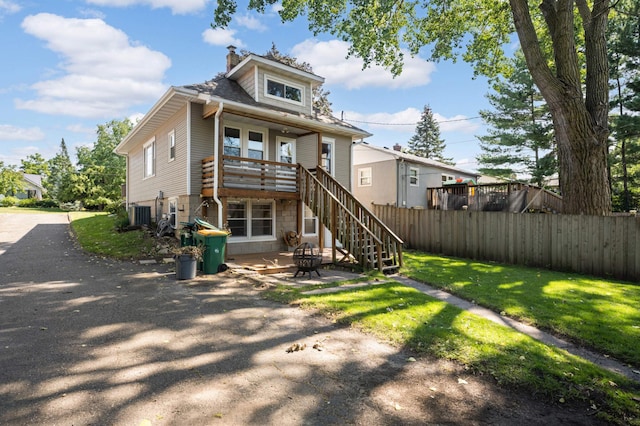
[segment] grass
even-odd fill
[[[640,285],[547,270],[444,257],[415,252],[406,252],[404,256],[403,274],[447,291],[508,316],[568,338],[582,345],[630,364],[640,370]]]
[[[543,396],[553,403],[576,401],[586,402],[606,420],[617,424],[640,424],[640,385],[560,349],[549,346],[509,328],[501,326],[396,282],[354,289],[344,289],[334,293],[306,295],[301,292],[310,288],[299,289],[282,286],[268,292],[267,297],[274,300],[293,302],[304,308],[317,309],[332,317],[336,322],[351,325],[398,346],[407,347],[418,352],[456,361],[468,367],[470,372],[480,375],[490,375],[501,385],[522,389]]]
[[[71,226],[80,244],[85,251],[95,254],[123,260],[128,259],[136,259],[153,254],[155,241],[141,230],[125,232],[117,232],[115,226],[115,218],[105,213],[87,212],[70,212]]]

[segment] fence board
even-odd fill
[[[599,276],[612,276],[633,281],[640,281],[640,217],[619,216],[601,217],[578,215],[526,214],[495,212],[406,209],[390,206],[372,205],[372,211],[412,248],[432,253],[526,265],[532,265]]]

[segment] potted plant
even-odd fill
[[[202,261],[205,248],[202,244],[197,246],[183,246],[172,249],[174,255],[176,270],[176,279],[181,280],[188,279],[192,279],[196,277],[197,262]]]

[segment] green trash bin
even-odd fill
[[[219,272],[220,265],[224,264],[226,243],[228,235],[228,232],[215,229],[201,229],[195,233],[194,238],[195,245],[203,245],[205,249],[203,256],[203,260],[199,262],[198,269],[202,271],[205,274],[214,274]]]

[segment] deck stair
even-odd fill
[[[350,192],[321,167],[311,171],[299,165],[300,191],[301,198],[317,217],[322,224],[328,228],[333,236],[332,253],[334,263],[345,263],[354,264],[364,269],[376,269],[384,273],[394,273],[402,266],[402,240],[398,237],[382,222],[353,196]]]

